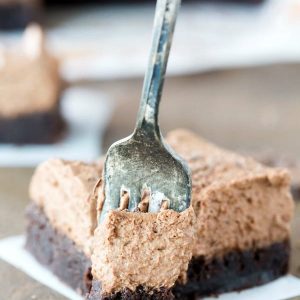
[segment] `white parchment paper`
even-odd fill
[[[0,240],[0,258],[21,270],[36,280],[58,292],[70,299],[75,300],[83,300],[74,291],[61,282],[49,271],[37,262],[24,248],[25,236],[14,236]],[[282,300],[300,295],[300,279],[290,275],[288,275],[273,282],[260,287],[253,288],[237,293],[228,293],[221,295],[217,298],[206,298],[206,300],[211,300],[215,299],[222,300],[250,300],[248,299],[263,300],[269,299],[276,300]]]

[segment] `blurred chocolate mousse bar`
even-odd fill
[[[33,176],[30,188],[31,203],[27,210],[27,237],[26,248],[42,263],[68,284],[91,300],[108,299],[193,299],[235,290],[240,290],[269,282],[287,273],[290,254],[290,225],[293,214],[293,202],[289,191],[290,183],[290,176],[285,170],[265,167],[253,160],[219,148],[185,130],[176,130],[168,135],[166,140],[171,147],[186,160],[192,171],[193,192],[191,207],[181,213],[166,209],[158,213],[130,212],[123,210],[110,211],[102,223],[98,224],[97,217],[105,200],[101,181],[102,163],[92,165],[74,161],[50,160],[40,165]]]
[[[13,29],[17,29],[26,27],[30,22],[36,22],[40,20],[41,9],[42,5],[42,0],[0,0],[0,30],[6,29],[8,30]]]
[[[0,49],[0,143],[29,144],[51,143],[56,141],[61,135],[64,128],[64,124],[60,112],[60,96],[62,87],[62,83],[59,73],[59,65],[57,59],[50,54],[45,47],[44,35],[41,29],[38,25],[31,25],[25,30],[21,47],[13,49]]]

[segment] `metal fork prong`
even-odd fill
[[[142,198],[141,201],[138,206],[139,210],[139,211],[143,212],[147,212],[148,211],[149,203],[151,195],[151,192],[149,190],[145,189],[142,194]]]
[[[120,199],[120,204],[119,209],[122,210],[128,209],[129,201],[129,193],[127,191],[123,191]]]
[[[139,211],[142,212],[148,212],[149,202],[147,201],[148,202],[144,201],[141,201],[138,206]]]
[[[102,210],[100,215],[99,222],[102,222],[104,219],[104,217],[109,211],[119,209],[120,205],[120,200],[121,196],[120,193],[121,187],[117,188],[115,188],[112,190],[106,195],[105,194],[105,199]]]
[[[151,196],[148,209],[149,212],[159,212],[161,207],[162,202],[165,198],[164,194],[160,192],[153,192],[151,195]]]
[[[129,198],[130,196],[130,199],[128,209],[130,211],[136,211],[141,200],[141,193],[138,188],[134,187],[133,187],[129,189],[130,193]]]
[[[169,207],[169,201],[167,200],[163,200],[161,204],[161,210],[160,208],[161,212],[163,210],[167,210]]]

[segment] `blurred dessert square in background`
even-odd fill
[[[44,33],[39,25],[30,25],[25,31],[23,35],[21,44],[12,48],[2,48],[0,54],[0,143],[25,144],[31,144],[52,143],[58,140],[61,136],[65,126],[60,113],[60,98],[62,87],[62,81],[59,74],[59,61],[46,50]]]

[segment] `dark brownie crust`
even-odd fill
[[[90,290],[92,277],[91,276],[91,262],[82,251],[78,249],[74,242],[54,229],[41,209],[34,204],[30,204],[26,211],[27,227],[27,235],[25,248],[30,251],[40,263],[46,266],[64,282],[81,294],[84,295]]]
[[[196,299],[196,296],[207,296],[232,291],[237,291],[252,287],[261,285],[276,279],[284,275],[288,272],[289,265],[290,243],[287,241],[279,243],[275,243],[266,248],[244,251],[233,251],[220,258],[214,258],[208,262],[202,257],[197,257],[192,259],[189,265],[187,276],[187,284],[183,285],[178,284],[174,287],[173,291],[177,299]]]
[[[187,284],[183,285],[178,284],[171,290],[163,288],[159,290],[146,291],[142,287],[138,287],[136,291],[131,291],[127,289],[117,293],[109,295],[101,295],[101,283],[96,280],[92,281],[91,268],[91,261],[84,253],[77,248],[74,242],[54,229],[41,209],[34,204],[30,204],[26,212],[27,224],[27,235],[26,248],[35,256],[38,261],[46,266],[63,281],[83,295],[91,291],[87,297],[88,300],[131,299],[135,300],[176,299],[189,300],[211,295],[215,295],[226,292],[243,289],[264,284],[285,275],[288,271],[288,266],[290,251],[290,245],[288,241],[273,244],[265,248],[245,251],[233,251],[220,258],[214,258],[208,261],[201,257],[194,257],[190,262],[187,275]]]
[[[59,106],[58,104],[56,108],[51,111],[44,112],[40,113],[34,113],[27,115],[21,116],[14,118],[0,118],[0,143],[25,144],[45,144],[52,143],[58,140],[61,136],[65,128],[65,124],[60,113]]]
[[[39,22],[40,20],[41,9],[40,6],[31,4],[13,3],[8,4],[0,4],[0,29],[10,30],[11,29],[19,29],[24,28],[31,22]]]
[[[130,289],[125,289],[119,292],[113,294],[107,295],[101,295],[101,284],[98,280],[93,280],[92,288],[89,294],[86,298],[88,300],[170,300],[175,299],[173,294],[170,289],[162,288],[158,290],[145,290],[141,285],[134,291],[128,290]]]

